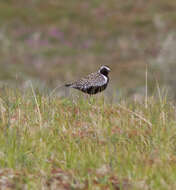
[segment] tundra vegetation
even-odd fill
[[[176,189],[176,110],[174,100],[176,96],[175,83],[176,37],[175,33],[176,29],[176,1],[170,0],[136,1],[124,0],[94,0],[90,1],[74,0],[65,1],[47,0],[19,0],[13,2],[9,0],[0,0],[0,7],[0,189],[48,189],[55,190],[59,189],[68,190],[127,190],[131,189],[138,190],[149,190],[153,189],[170,190]],[[72,81],[98,69],[100,65],[108,65],[112,70],[108,89],[102,94],[89,98],[81,95],[75,98],[63,96],[62,91],[58,89],[49,97],[48,92],[66,82]],[[167,93],[162,92],[163,86]]]
[[[112,103],[105,100],[104,96],[100,95],[87,99],[83,96],[74,99],[57,97],[50,97],[32,89],[21,92],[13,89],[5,88],[1,90],[0,99],[0,187],[6,189],[60,189],[69,190],[73,189],[77,190],[110,189],[131,189],[138,190],[142,189],[146,190],[153,189],[175,189],[176,157],[175,151],[176,147],[176,132],[175,128],[176,122],[176,109],[173,103],[168,101],[165,96],[160,94],[160,98],[152,97],[148,97],[147,100],[139,102],[125,100],[121,100],[117,103]]]

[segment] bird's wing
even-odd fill
[[[73,87],[76,88],[86,89],[87,88],[96,86],[96,87],[104,85],[107,81],[106,80],[101,74],[97,73],[92,73],[90,74],[86,77],[79,80],[74,83]]]

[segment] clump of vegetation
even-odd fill
[[[175,127],[176,121],[175,110],[175,106],[163,97],[158,100],[152,97],[147,99],[144,106],[143,102],[126,101],[122,101],[117,104],[108,102],[104,100],[103,96],[92,97],[88,99],[82,97],[72,100],[67,98],[49,97],[33,90],[22,92],[5,88],[1,90],[0,101],[0,188],[21,189],[27,188],[32,189],[60,189],[69,190],[73,189],[77,190],[108,189],[137,189],[175,189],[176,185],[175,181],[176,143],[176,132]]]

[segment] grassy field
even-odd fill
[[[98,95],[89,99],[82,96],[75,98],[67,98],[49,97],[31,89],[22,92],[7,88],[3,88],[0,95],[0,189],[30,189],[93,190],[117,190],[121,189],[126,190],[149,190],[153,189],[168,190],[172,190],[176,188],[176,132],[175,128],[176,122],[176,109],[172,102],[168,101],[165,96],[157,98],[151,97],[144,101],[138,102],[121,100],[120,102],[112,103],[104,99],[103,95]]]
[[[1,0],[0,5],[0,152],[0,189],[9,190],[14,189],[61,190],[176,190],[176,108],[171,99],[176,99],[175,77],[176,43],[176,1],[170,0],[156,0],[150,1],[140,0],[135,2],[130,0],[94,0],[90,1],[74,0],[65,1],[47,0],[17,1]],[[108,65],[111,69],[109,86],[105,93],[89,98],[82,95],[63,97],[58,88],[50,97],[48,91],[66,82],[70,82],[97,70],[100,65]],[[159,85],[168,90],[168,97],[159,91]],[[158,87],[156,91],[155,83]],[[148,90],[146,95],[146,85]]]

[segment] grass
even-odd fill
[[[108,103],[101,95],[88,100],[84,97],[80,97],[76,99],[53,97],[49,99],[47,95],[43,95],[33,89],[22,92],[12,89],[5,88],[1,90],[0,99],[0,174],[0,187],[12,189],[24,189],[25,187],[29,189],[85,189],[133,189],[137,190],[142,189],[174,189],[176,186],[175,180],[176,174],[176,133],[175,126],[176,122],[175,111],[175,106],[164,97],[160,97],[160,101],[152,97],[148,99],[148,104],[144,108],[144,102],[122,101],[117,104],[113,103]]]
[[[176,122],[175,105],[164,96],[160,96],[159,100],[154,97],[147,98],[154,90],[154,81],[158,81],[162,85],[165,79],[171,90],[175,92],[174,65],[174,60],[175,38],[176,2],[169,0],[165,0],[147,2],[143,1],[135,3],[131,1],[119,1],[118,3],[114,0],[106,1],[95,0],[88,2],[80,1],[47,1],[39,0],[27,1],[23,0],[13,3],[9,0],[0,1],[0,40],[1,44],[0,51],[1,60],[0,65],[0,94],[0,189],[59,189],[70,190],[125,189],[143,190],[160,189],[176,189],[175,179],[176,175],[176,153],[175,126]],[[48,87],[54,88],[64,82],[74,80],[95,70],[102,64],[108,65],[112,68],[111,79],[112,89],[122,89],[122,95],[126,94],[132,99],[114,103],[110,103],[101,96],[95,97],[88,100],[84,96],[74,99],[55,97],[50,98],[45,94],[41,94],[42,90]],[[133,96],[140,99],[145,93],[145,85],[149,91],[146,100],[132,101]],[[149,77],[145,81],[145,72],[146,64],[149,64]],[[34,89],[28,84],[28,79],[33,80],[35,85]],[[14,89],[3,88],[4,82]],[[26,88],[22,91],[18,91],[15,87]],[[163,62],[167,67],[160,68]],[[37,87],[41,88],[37,91],[33,90]]]

